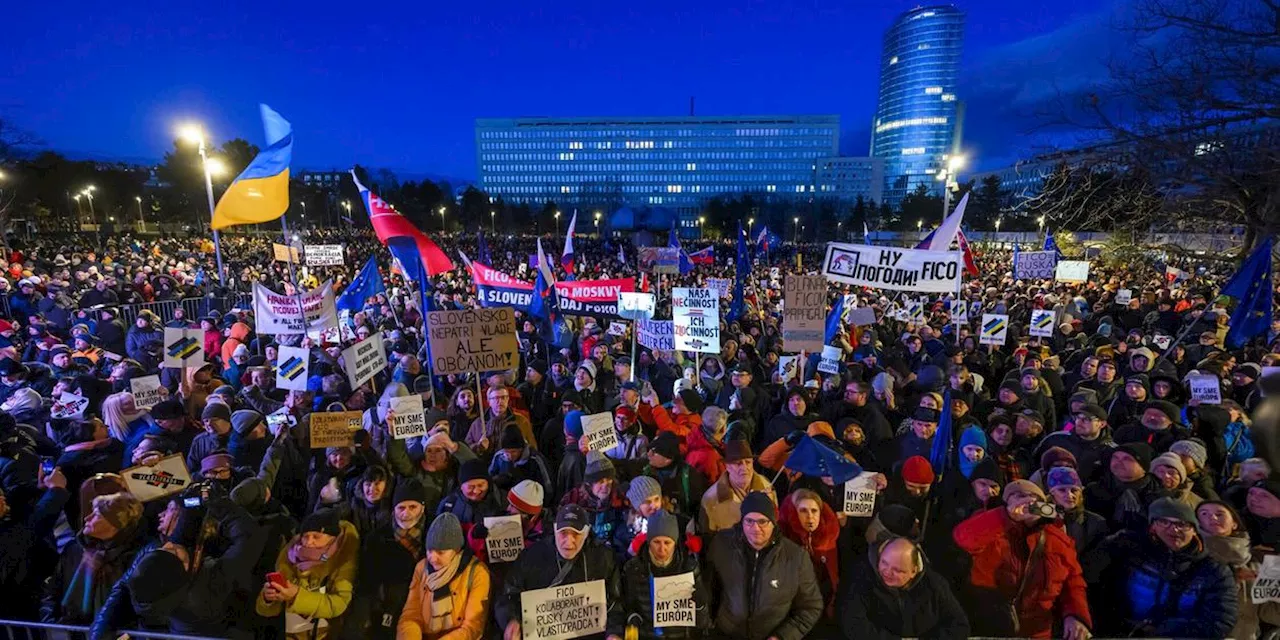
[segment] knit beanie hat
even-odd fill
[[[597,374],[597,368],[595,362],[589,359],[585,359],[578,365],[578,370],[585,370],[591,378],[593,382],[596,380]]]
[[[428,502],[428,495],[427,490],[423,484],[415,478],[410,478],[402,480],[398,483],[393,494],[392,507],[403,502],[417,502],[425,504]]]
[[[158,403],[151,408],[149,413],[153,419],[175,419],[182,418],[185,414],[185,410],[181,401],[174,399],[168,399]]]
[[[247,436],[258,424],[262,423],[265,419],[262,414],[256,411],[247,409],[237,411],[231,415],[231,421],[233,428],[239,436]]]
[[[1041,469],[1048,470],[1065,463],[1072,468],[1078,468],[1076,457],[1068,450],[1062,447],[1054,446],[1049,448],[1042,454],[1040,462]]]
[[[916,515],[908,506],[900,504],[887,504],[876,518],[887,530],[895,535],[903,537],[914,537],[916,525]]]
[[[939,422],[941,415],[938,410],[925,407],[917,407],[912,415],[912,419],[924,422],[935,423]]]
[[[1042,501],[1046,499],[1044,491],[1036,484],[1028,480],[1016,480],[1007,484],[1003,491],[1004,499],[1007,505],[1009,499],[1015,495],[1023,494],[1032,495]]]
[[[237,394],[235,388],[229,385],[221,385],[215,389],[212,395],[222,396],[228,398],[232,398]]]
[[[583,412],[575,409],[566,413],[564,417],[564,433],[576,439],[582,438],[584,432],[584,428],[582,422]]]
[[[665,537],[675,541],[679,541],[679,525],[676,517],[664,509],[660,509],[647,518],[646,524],[647,536],[647,540],[653,540],[660,537]]]
[[[984,450],[987,449],[987,439],[985,434],[981,427],[975,426],[971,426],[963,431],[961,435],[959,447],[962,451],[965,446],[973,445],[979,447]]]
[[[92,509],[115,527],[122,530],[130,527],[138,521],[142,514],[141,503],[131,493],[122,492],[103,496],[95,497],[92,502]]]
[[[974,467],[968,478],[970,482],[980,479],[984,479],[999,483],[1000,479],[999,474],[999,470],[994,457],[983,457]]]
[[[616,478],[616,470],[611,460],[602,453],[598,451],[589,451],[586,457],[586,463],[584,479],[587,484],[592,484],[606,478]]]
[[[678,459],[680,455],[679,445],[680,446],[679,438],[673,432],[667,431],[661,431],[657,436],[650,444],[649,451],[669,460],[673,461]]]
[[[544,489],[542,485],[532,480],[524,480],[516,484],[507,494],[508,502],[519,511],[526,514],[535,516],[541,513],[544,500]]]
[[[1180,410],[1178,406],[1170,402],[1162,400],[1157,400],[1146,403],[1143,410],[1154,409],[1158,410],[1164,414],[1172,424],[1180,424],[1181,421]]]
[[[456,515],[451,512],[445,512],[438,515],[431,524],[426,535],[425,543],[427,550],[460,550],[464,547],[465,541],[460,523]]]
[[[902,466],[901,473],[902,478],[907,482],[915,484],[932,484],[935,478],[935,474],[931,465],[928,460],[921,456],[912,456],[905,461]]]
[[[524,436],[515,424],[509,424],[502,429],[499,441],[499,449],[523,449],[527,443]]]
[[[633,508],[638,508],[640,504],[653,497],[657,496],[661,496],[661,486],[659,482],[651,477],[642,475],[633,478],[627,491],[627,497]]]
[[[1083,486],[1076,470],[1070,467],[1059,467],[1050,469],[1047,475],[1046,484],[1049,489],[1061,486],[1074,487],[1081,487]]]
[[[777,522],[777,515],[776,506],[768,494],[760,491],[753,491],[744,498],[741,504],[740,515],[744,517],[751,513],[757,513],[766,517],[772,522]]]
[[[685,389],[680,391],[678,395],[680,399],[684,404],[686,409],[691,413],[699,414],[705,409],[705,404],[699,394],[692,389]]]
[[[208,403],[202,412],[201,416],[202,420],[219,419],[230,422],[231,418],[231,413],[230,409],[227,405],[220,403]]]
[[[1190,505],[1164,496],[1152,502],[1148,508],[1148,523],[1165,518],[1174,519],[1194,525],[1197,524],[1195,513]]]
[[[135,602],[148,604],[156,602],[171,594],[188,581],[187,571],[181,560],[175,555],[157,548],[147,553],[136,563],[128,581],[131,596]]]
[[[207,455],[201,459],[201,463],[200,474],[206,476],[219,469],[229,469],[233,467],[234,460],[230,454],[223,450],[218,450]]]
[[[1141,467],[1145,469],[1149,468],[1153,453],[1150,446],[1141,442],[1131,442],[1117,446],[1115,451],[1119,451],[1124,452],[1132,457]]]
[[[1185,440],[1181,440],[1176,442],[1170,447],[1170,451],[1189,458],[1195,461],[1197,467],[1203,469],[1207,462],[1207,450],[1203,442],[1195,438]]]
[[[487,468],[482,459],[474,458],[464,462],[459,466],[458,473],[458,482],[460,485],[469,481],[478,479],[489,480],[489,476]]]
[[[322,508],[304,517],[300,525],[299,533],[316,532],[323,533],[334,536],[340,535],[340,520],[336,511],[328,508]]]
[[[1184,481],[1188,475],[1179,455],[1171,452],[1166,452],[1156,457],[1151,462],[1150,469],[1153,473],[1158,466],[1165,466],[1171,468],[1178,472]]]

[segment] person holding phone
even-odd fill
[[[290,640],[322,640],[327,637],[331,620],[343,615],[351,602],[358,561],[359,537],[353,525],[340,519],[333,509],[322,508],[309,515],[302,521],[299,533],[281,550],[276,562],[276,570],[280,575],[264,582],[255,606],[258,614],[267,617],[284,616],[284,630]]]

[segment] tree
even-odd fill
[[[461,221],[474,221],[477,229],[482,229],[487,226],[482,223],[488,222],[491,205],[487,194],[474,186],[468,186],[462,195],[461,204]]]
[[[1103,231],[1144,231],[1162,216],[1165,196],[1143,169],[1085,162],[1078,165],[1058,164],[1044,179],[1041,188],[1032,194],[1018,196],[1014,205],[1007,212],[1002,229],[1010,231],[1028,231],[1040,228]]]
[[[1009,195],[1008,191],[1002,188],[1000,176],[992,174],[984,177],[980,186],[973,191],[966,210],[965,221],[971,227],[981,229],[995,229],[995,222],[1000,219]]]
[[[926,185],[921,183],[914,190],[904,197],[900,209],[901,213],[900,230],[923,228],[924,223],[930,223],[933,227],[934,222],[939,220],[943,206],[943,201],[941,197],[931,193]]]

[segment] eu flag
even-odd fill
[[[839,453],[813,439],[805,433],[790,454],[783,466],[787,468],[805,475],[821,478],[830,477],[835,484],[840,485],[862,473],[862,468]]]
[[[839,334],[841,326],[843,323],[845,312],[845,295],[839,295],[827,317],[826,321],[824,343],[830,345]]]
[[[477,231],[477,258],[483,265],[492,265],[493,263],[490,250],[482,231]]]
[[[1054,251],[1058,259],[1062,259],[1063,255],[1055,240],[1052,231],[1046,233],[1042,251]]]
[[[938,478],[942,477],[954,456],[948,455],[952,440],[953,422],[951,408],[951,389],[949,384],[944,392],[938,427],[934,437],[929,458],[931,464]]]
[[[381,293],[385,293],[385,286],[377,267],[376,259],[371,256],[362,269],[343,292],[336,300],[336,308],[340,310],[346,309],[354,313],[363,309],[365,303],[369,298]]]
[[[1252,252],[1229,282],[1219,291],[1236,299],[1237,305],[1230,318],[1229,329],[1226,339],[1226,346],[1231,349],[1238,349],[1256,336],[1265,334],[1269,330],[1272,319],[1273,296],[1272,279],[1272,263],[1273,237],[1268,237]]]
[[[750,261],[745,240],[745,235],[741,227],[741,221],[739,221],[737,232],[737,247],[735,277],[733,296],[727,319],[731,322],[738,320],[742,315],[745,309],[744,294],[744,287],[750,271]]]
[[[668,247],[672,247],[678,249],[679,257],[679,271],[682,276],[694,270],[694,266],[691,260],[681,246],[674,225],[670,230]]]

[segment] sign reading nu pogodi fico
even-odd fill
[[[956,291],[960,285],[962,273],[962,261],[960,252],[946,252],[834,243],[829,243],[823,266],[823,274],[830,280],[846,284],[892,290],[939,293]]]

